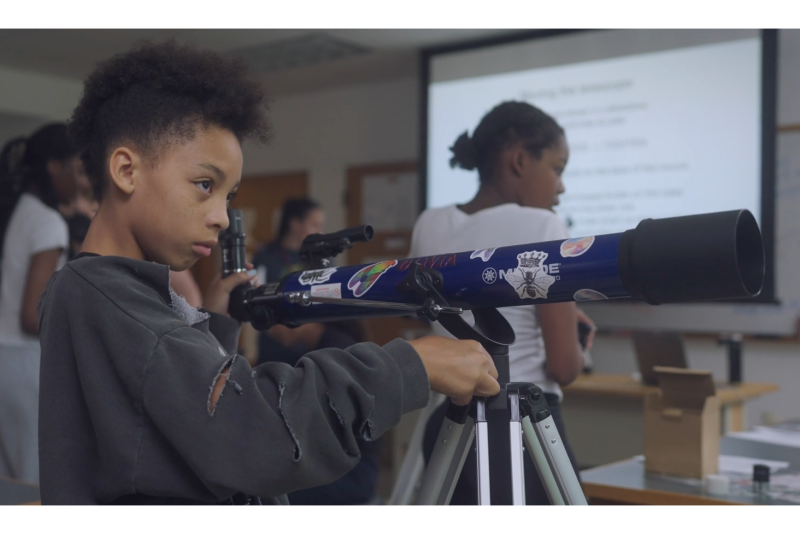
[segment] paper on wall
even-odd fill
[[[418,214],[418,175],[413,171],[403,173],[388,173],[367,175],[362,178],[361,185],[362,191],[361,202],[362,224],[370,224],[376,232],[391,231],[408,231],[412,230]]]

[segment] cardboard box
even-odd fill
[[[718,473],[720,426],[720,405],[715,389],[711,372],[667,367],[655,367],[660,392],[649,394],[645,400],[644,433],[645,471],[667,475],[703,479],[706,475]]]

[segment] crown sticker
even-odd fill
[[[556,281],[556,278],[548,274],[544,263],[548,256],[548,253],[537,251],[531,251],[522,253],[517,255],[518,263],[518,267],[505,273],[504,278],[515,290],[522,299],[528,298],[533,299],[542,298],[547,299],[549,287]]]

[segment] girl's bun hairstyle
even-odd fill
[[[450,160],[451,169],[457,167],[470,171],[477,168],[476,154],[474,145],[466,130],[456,140],[454,144],[450,149],[453,155]]]
[[[552,147],[564,136],[564,131],[553,118],[541,110],[525,102],[507,101],[496,106],[483,117],[470,138],[467,131],[460,135],[450,149],[453,155],[450,161],[451,168],[457,166],[466,170],[478,169],[481,183],[485,183],[491,180],[501,153],[506,149],[518,143],[523,143],[524,148],[536,158],[540,158],[542,150]]]

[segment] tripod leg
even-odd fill
[[[439,497],[436,502],[437,505],[448,505],[450,502],[457,483],[460,476],[470,448],[472,446],[475,434],[475,420],[468,417],[464,424],[464,428],[459,439],[454,455],[444,479]]]
[[[530,386],[525,392],[523,428],[525,432],[525,440],[537,469],[553,504],[586,505],[587,501],[552,417],[547,409],[547,405],[542,390],[535,386]],[[553,483],[558,491],[552,489]]]
[[[523,418],[522,425],[524,433],[525,443],[540,479],[550,500],[551,504],[558,505],[564,505],[565,503],[560,490],[551,471],[541,444],[528,416]]]
[[[512,501],[514,505],[526,505],[523,461],[524,457],[522,442],[523,438],[520,417],[519,396],[516,394],[509,394],[510,408],[510,453],[511,469]]]
[[[476,399],[476,406],[475,433],[477,449],[477,462],[478,500],[478,505],[491,505],[490,480],[488,424],[486,418],[486,399]]]
[[[388,505],[406,505],[410,503],[425,470],[425,464],[422,449],[423,439],[426,425],[431,416],[442,402],[445,396],[432,392],[429,404],[423,409],[418,418],[410,440],[408,449],[399,472],[398,479],[394,487]]]
[[[474,423],[472,419],[468,418],[469,406],[458,406],[450,404],[441,428],[437,436],[437,440],[423,478],[415,504],[423,505],[448,504],[459,476],[469,448],[472,442]]]

